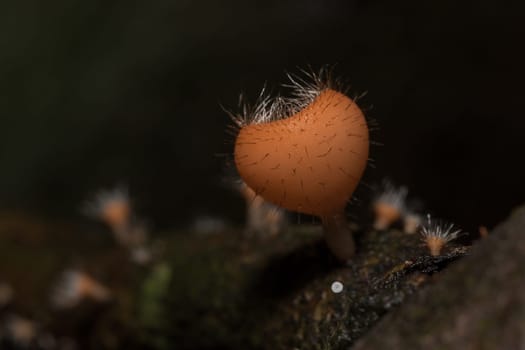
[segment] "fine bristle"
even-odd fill
[[[431,215],[427,213],[427,219],[425,223],[421,227],[420,232],[424,240],[431,238],[436,238],[441,240],[445,243],[449,242],[455,239],[464,234],[461,229],[457,229],[453,223],[447,223],[443,221],[439,220],[432,220]]]
[[[254,105],[244,102],[244,97],[241,93],[239,99],[240,113],[234,113],[227,111],[237,128],[241,128],[248,125],[268,123],[274,121],[288,118],[303,109],[317,98],[326,89],[333,89],[341,91],[339,87],[340,83],[332,79],[331,69],[327,68],[322,68],[319,72],[315,73],[311,70],[310,71],[302,70],[300,74],[287,74],[289,82],[281,85],[292,90],[289,92],[290,97],[276,96],[271,96],[268,92],[266,86],[262,89]]]

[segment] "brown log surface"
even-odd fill
[[[525,207],[521,207],[514,211],[508,220],[501,224],[484,240],[474,246],[467,257],[455,263],[443,273],[440,282],[430,286],[422,291],[413,299],[385,318],[352,348],[357,350],[382,349],[525,349]]]

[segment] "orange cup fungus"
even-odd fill
[[[297,82],[295,94],[301,100],[276,100],[285,107],[270,106],[268,113],[285,114],[280,116],[269,116],[270,120],[241,124],[235,144],[234,157],[236,166],[241,177],[257,194],[266,200],[286,209],[319,217],[322,221],[328,246],[339,260],[346,261],[354,254],[355,248],[352,235],[347,226],[344,211],[347,203],[357,186],[366,167],[369,151],[369,137],[368,128],[364,114],[352,99],[325,84],[321,84],[317,78],[316,85],[300,86]]]

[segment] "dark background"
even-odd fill
[[[232,152],[232,139],[225,131],[229,120],[221,105],[235,109],[239,93],[243,91],[253,100],[264,83],[276,88],[285,80],[285,72],[298,72],[298,67],[334,65],[336,74],[351,84],[353,93],[369,92],[360,104],[372,108],[367,115],[378,120],[380,130],[374,134],[375,140],[385,145],[371,150],[377,166],[366,173],[366,183],[376,183],[386,176],[399,184],[408,184],[411,193],[424,201],[428,209],[473,231],[480,224],[491,226],[503,219],[513,207],[525,200],[523,160],[525,121],[522,114],[524,56],[518,52],[523,48],[525,30],[521,6],[490,1],[322,1],[300,0],[266,1],[181,1],[23,1],[1,2],[0,12],[0,207],[14,208],[63,217],[76,217],[81,202],[99,188],[127,182],[141,212],[160,228],[182,225],[198,214],[222,215],[233,221],[242,217],[242,200],[221,183],[226,159],[221,154]]]

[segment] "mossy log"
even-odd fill
[[[156,233],[162,252],[150,266],[134,266],[125,249],[116,247],[103,227],[60,223],[16,214],[0,215],[0,277],[12,284],[16,293],[14,302],[0,310],[0,316],[16,313],[38,321],[40,331],[75,339],[80,349],[294,349],[344,349],[352,345],[387,313],[414,295],[423,285],[441,283],[439,272],[467,252],[465,247],[448,245],[441,256],[431,257],[417,235],[408,235],[396,229],[380,232],[354,225],[358,252],[348,266],[341,266],[331,255],[325,245],[320,226],[301,225],[291,226],[280,235],[265,239],[244,236],[242,230],[230,229],[218,234],[203,236],[191,231]],[[72,265],[82,268],[111,288],[114,297],[110,303],[102,305],[86,302],[68,310],[56,311],[49,306],[49,294],[59,273]],[[337,280],[344,285],[342,292],[334,293],[330,287]]]

